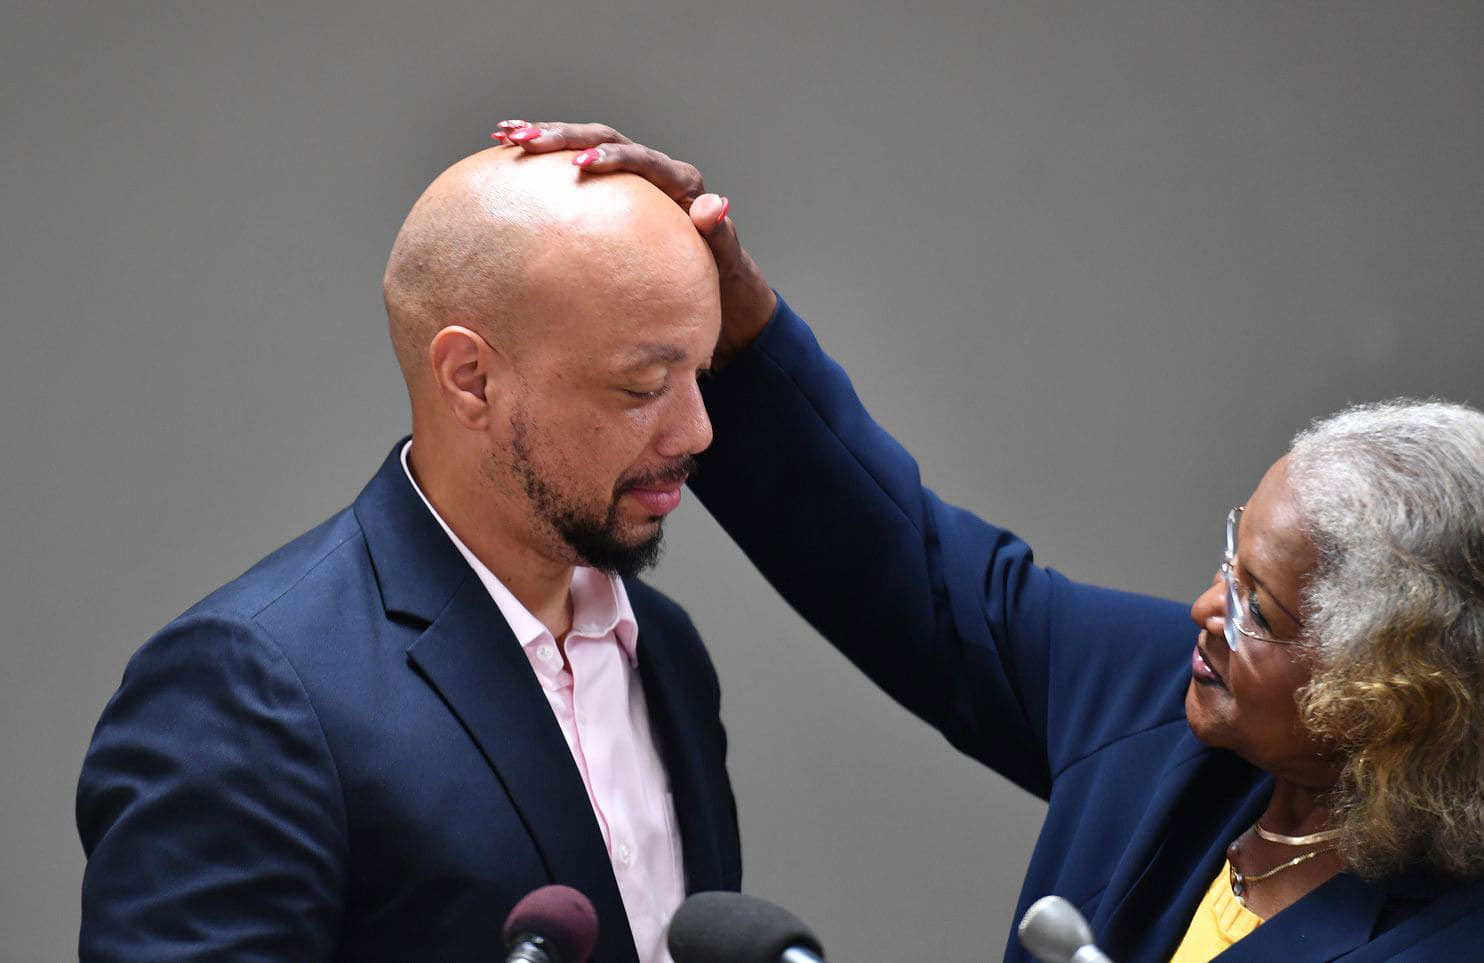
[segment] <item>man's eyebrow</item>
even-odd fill
[[[654,343],[641,343],[624,352],[619,359],[619,370],[630,370],[648,367],[658,364],[675,364],[685,359],[686,353],[679,346]]]

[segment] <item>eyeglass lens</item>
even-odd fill
[[[1229,649],[1235,652],[1238,648],[1240,634],[1238,624],[1242,617],[1241,601],[1238,592],[1232,563],[1236,554],[1240,509],[1232,509],[1228,514],[1225,527],[1225,556],[1222,570],[1226,593],[1226,617],[1224,621],[1224,633]]]

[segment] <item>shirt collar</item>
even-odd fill
[[[603,639],[611,633],[622,647],[631,665],[637,665],[637,623],[624,584],[620,578],[586,566],[577,566],[574,570],[571,585],[573,612],[571,635],[592,639]],[[550,633],[454,532],[432,505],[412,475],[409,459],[412,440],[401,448],[401,462],[409,482],[423,503],[483,584],[522,647],[529,648],[543,639],[551,639]]]

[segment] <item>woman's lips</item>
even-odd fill
[[[644,510],[654,517],[663,516],[674,510],[680,504],[683,481],[659,487],[638,487],[629,489],[626,494],[634,498]]]
[[[1199,642],[1192,649],[1191,668],[1193,678],[1197,683],[1216,686],[1225,687],[1224,680],[1214,669],[1203,651]]]

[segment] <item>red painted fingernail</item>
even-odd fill
[[[575,166],[585,167],[602,159],[602,151],[596,148],[589,148],[579,153],[573,157],[572,162]]]
[[[490,137],[496,141],[505,139],[507,135],[505,131],[498,130],[491,133]]]
[[[725,219],[730,208],[730,202],[728,197],[722,197],[722,208],[716,219],[715,225],[720,226]]]
[[[523,120],[514,119],[501,121],[497,126],[504,129],[514,129],[523,128],[529,126],[527,122]]]
[[[543,132],[538,128],[530,127],[526,127],[515,131],[509,135],[509,140],[519,143],[525,143],[536,139],[540,137]]]

